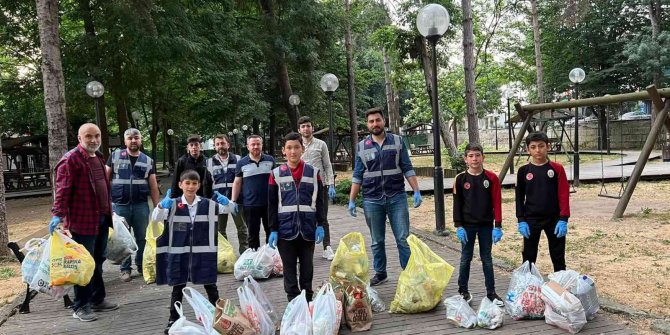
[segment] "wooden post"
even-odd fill
[[[659,106],[654,102],[654,107],[658,112],[655,120],[652,126],[650,133],[647,138],[624,191],[618,203],[613,216],[614,219],[622,217],[637,184],[658,136],[658,135],[666,120],[668,112],[670,108],[670,99],[666,99],[663,108],[659,110]],[[652,97],[655,93],[658,97],[658,93],[655,87],[648,87],[647,89]]]
[[[508,170],[512,164],[517,152],[519,147],[530,124],[532,117],[532,113],[528,113],[524,111],[519,103],[515,103],[515,108],[520,116],[524,118],[524,121],[520,129],[516,135],[513,146],[507,156],[504,164],[499,174],[499,178],[501,186],[506,175]]]

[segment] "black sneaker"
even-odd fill
[[[169,334],[169,330],[174,323],[176,321],[172,320],[168,322],[168,324],[164,330],[164,334]]]
[[[370,286],[376,286],[384,283],[388,280],[387,275],[382,275],[378,273],[370,280]]]
[[[504,307],[504,303],[503,299],[498,296],[495,292],[493,292],[487,294],[487,298],[491,301],[495,303],[498,307]]]
[[[470,303],[472,299],[472,298],[471,294],[467,291],[463,291],[465,292],[460,292],[461,297],[468,303]]]

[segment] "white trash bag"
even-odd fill
[[[138,250],[137,243],[127,227],[126,222],[124,217],[114,214],[113,217],[113,230],[108,237],[107,254],[107,259],[114,264],[118,264]]]
[[[289,302],[282,318],[280,335],[313,335],[312,319],[309,310],[308,303],[307,303],[305,290],[303,290],[300,295]]]
[[[583,306],[586,316],[587,320],[593,320],[600,306],[595,284],[591,278],[587,275],[583,275],[579,280],[575,288],[571,292],[579,299]]]
[[[197,320],[202,324],[206,334],[217,334],[213,327],[215,312],[215,307],[200,293],[196,290],[191,287],[185,287],[182,291],[184,296],[194,311]]]
[[[579,299],[555,282],[551,281],[543,285],[542,290],[542,298],[545,303],[545,310],[544,314],[546,323],[552,325],[556,326],[569,332],[574,334],[580,331],[587,321],[583,306]]]
[[[181,302],[177,301],[175,303],[175,307],[179,315],[179,319],[175,321],[169,329],[167,334],[174,335],[208,335],[204,327],[193,322],[187,320],[183,313]]]
[[[273,321],[256,297],[251,289],[248,285],[241,285],[237,290],[239,300],[242,313],[250,323],[256,334],[263,335],[274,335],[276,330],[275,325]]]
[[[526,261],[518,268],[513,271],[505,303],[505,307],[509,315],[516,320],[527,319],[541,319],[544,315],[544,302],[541,298],[541,288],[544,282],[541,274],[536,266],[528,261]]]
[[[269,300],[266,295],[261,288],[257,281],[255,281],[251,276],[245,277],[243,285],[248,287],[251,291],[264,310],[268,315],[277,329],[279,328],[280,320],[277,314]]]
[[[447,320],[456,325],[460,327],[469,329],[474,328],[477,324],[477,315],[467,302],[465,301],[461,295],[455,295],[444,300],[444,304],[446,308],[446,314]]]
[[[313,335],[331,335],[335,330],[339,330],[339,324],[337,318],[337,301],[334,292],[330,283],[325,283],[320,289],[314,299],[313,304],[312,323]]]
[[[73,285],[51,286],[51,279],[50,275],[51,261],[50,253],[51,247],[51,236],[42,246],[43,250],[37,271],[35,272],[29,285],[30,289],[49,295],[55,299],[59,299],[68,294],[73,287]]]
[[[491,330],[499,328],[503,325],[504,317],[504,312],[502,307],[500,307],[486,297],[484,297],[481,302],[477,314],[477,325],[482,328],[490,329]]]
[[[26,242],[24,249],[27,251],[23,260],[21,263],[21,269],[23,282],[29,284],[32,282],[34,276],[38,271],[42,256],[45,250],[44,246],[46,245],[47,240],[42,238],[34,238]]]
[[[572,292],[576,286],[580,277],[579,273],[573,270],[567,269],[569,270],[563,270],[552,273],[548,275],[549,280],[556,282],[561,286],[567,290]]]

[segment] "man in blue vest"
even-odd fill
[[[323,241],[324,235],[323,224],[325,220],[323,184],[320,177],[320,170],[300,160],[304,150],[301,136],[293,132],[285,136],[282,151],[288,161],[274,169],[269,180],[268,205],[268,214],[270,219],[271,233],[268,243],[272,249],[277,247],[283,264],[284,288],[289,302],[299,295],[302,290],[306,290],[306,297],[308,301],[312,301],[313,257],[315,245]]]
[[[215,136],[214,143],[216,154],[207,160],[207,168],[212,178],[213,191],[217,191],[230,199],[232,192],[232,188],[236,173],[236,163],[240,160],[240,156],[229,152],[229,141],[226,135],[220,134]],[[248,247],[248,238],[247,229],[241,213],[241,204],[238,204],[238,214],[233,216],[233,220],[237,229],[239,246],[239,253],[242,254]],[[218,230],[227,240],[228,238],[226,233],[228,214],[218,214]]]
[[[386,217],[388,217],[397,245],[401,267],[405,268],[409,259],[410,251],[406,238],[409,234],[409,215],[404,180],[406,178],[414,192],[413,201],[415,209],[421,204],[422,200],[414,170],[408,154],[407,147],[403,140],[400,136],[385,132],[385,122],[380,108],[376,108],[366,111],[367,127],[371,134],[358,143],[348,209],[351,215],[356,217],[355,199],[362,186],[363,189],[363,206],[366,222],[370,230],[372,242],[373,264],[376,274],[370,281],[371,286],[379,285],[387,281],[385,242]]]
[[[138,247],[135,258],[138,273],[142,274],[142,261],[145,244],[146,229],[149,221],[149,207],[147,201],[149,195],[154,206],[158,205],[159,193],[157,181],[152,159],[140,151],[142,144],[142,136],[138,129],[130,128],[124,132],[124,140],[126,148],[114,151],[107,161],[108,174],[111,178],[111,194],[113,210],[116,214],[125,218],[135,237]],[[121,280],[127,282],[131,280],[131,255],[120,264]]]

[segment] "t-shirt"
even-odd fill
[[[484,170],[478,175],[474,175],[467,172],[463,172],[455,177],[453,189],[454,203],[453,217],[455,226],[459,227],[465,224],[470,224],[489,225],[495,220],[495,227],[501,227],[502,218],[501,211],[501,189],[498,177],[492,171]]]
[[[517,181],[515,189],[516,197],[516,215],[519,222],[525,221],[529,218],[534,219],[538,219],[558,217],[560,220],[567,221],[570,215],[569,198],[569,186],[563,165],[555,162],[549,161],[541,166],[530,164],[530,163],[520,167],[517,174]]]
[[[236,177],[242,177],[242,185],[240,197],[243,201],[244,207],[263,207],[268,205],[268,181],[272,170],[275,166],[275,161],[273,157],[262,153],[260,161],[254,161],[248,156],[243,157],[238,161],[236,171]]]
[[[107,186],[106,176],[104,167],[98,157],[87,157],[88,164],[90,168],[94,184],[95,191],[97,199],[100,208],[100,213],[108,213],[110,210],[110,191]]]

